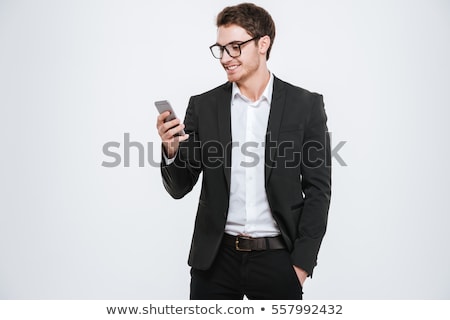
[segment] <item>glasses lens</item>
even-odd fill
[[[240,51],[240,45],[238,44],[230,44],[226,46],[226,49],[231,57],[235,58],[239,56],[240,56],[241,52]]]
[[[217,45],[210,47],[212,53],[215,58],[220,59],[222,56],[223,51],[221,47]]]

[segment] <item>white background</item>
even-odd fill
[[[103,154],[103,145],[111,140],[122,144],[116,152],[123,154],[124,134],[129,132],[131,140],[143,144],[153,162],[159,162],[159,139],[155,127],[157,113],[153,105],[154,100],[169,99],[182,119],[190,96],[213,88],[226,80],[225,73],[207,48],[216,41],[215,15],[224,7],[239,2],[198,0],[194,1],[62,1],[0,0],[0,299],[188,299],[190,277],[187,259],[200,185],[182,200],[175,201],[164,191],[158,166],[139,166],[137,147],[131,149],[131,167],[105,168],[101,162],[114,160]],[[256,3],[267,9],[275,20],[277,33],[268,68],[281,79],[324,95],[329,128],[333,135],[332,145],[347,141],[339,153],[348,166],[341,166],[334,160],[332,201],[328,230],[323,242],[314,276],[305,285],[305,299],[450,299],[450,278],[448,184],[450,177],[448,119],[450,115],[450,2],[445,0],[411,1],[334,1],[261,1]]]

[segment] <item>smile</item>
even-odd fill
[[[240,65],[227,65],[229,66],[224,66],[224,68],[228,71],[233,71],[237,69]]]

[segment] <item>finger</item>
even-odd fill
[[[176,118],[172,120],[164,123],[164,128],[165,126],[166,131],[180,124],[181,123],[180,119]]]
[[[189,134],[186,134],[182,136],[178,136],[179,142],[181,142],[187,140],[189,138]]]
[[[181,124],[168,130],[167,133],[172,137],[173,137],[177,134],[182,130],[186,127],[185,126],[184,124]]]
[[[166,129],[161,129],[161,131],[160,135],[163,141],[168,141],[173,139],[177,133],[181,131],[184,127],[184,125],[179,125],[164,131]]]
[[[177,126],[180,122],[181,121],[177,118],[173,120],[170,120],[172,121],[162,123],[158,128],[158,131],[160,135],[161,136],[165,134],[172,128]]]
[[[157,124],[158,128],[161,124],[163,124],[165,119],[170,115],[170,111],[164,111],[164,112],[160,114],[157,118]]]
[[[173,136],[171,139],[165,140],[163,142],[166,146],[170,147],[171,146],[178,145],[179,143],[184,141],[188,139],[189,138],[189,134],[184,134],[186,135],[178,136]]]

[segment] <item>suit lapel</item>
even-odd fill
[[[223,167],[228,189],[230,189],[231,163],[231,144],[232,140],[231,127],[231,94],[232,88],[231,83],[227,83],[221,88],[224,89],[220,91],[216,101],[218,112],[217,111],[218,119],[218,124],[220,141],[221,145],[225,148],[224,153],[224,163]]]
[[[266,135],[265,148],[265,182],[267,186],[267,184],[275,162],[277,154],[277,144],[281,122],[285,105],[285,87],[284,83],[280,80],[274,76],[274,85],[271,105]]]
[[[281,122],[285,105],[285,86],[283,82],[276,77],[274,77],[274,85],[271,105],[266,136],[265,147],[265,179],[266,185],[268,181],[277,156],[277,144]],[[218,124],[220,141],[221,145],[225,148],[224,153],[224,173],[228,189],[230,188],[231,166],[231,145],[232,141],[231,124],[231,112],[230,108],[231,102],[231,94],[232,88],[231,83],[227,83],[222,88],[217,97],[216,105],[217,105]]]

